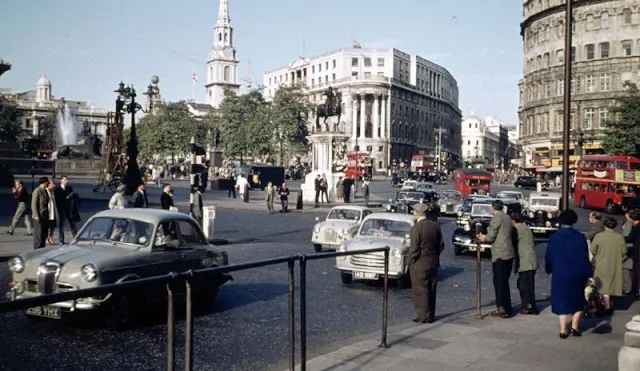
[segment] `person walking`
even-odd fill
[[[593,277],[594,278],[596,287],[604,299],[605,313],[610,315],[613,311],[611,296],[622,296],[622,259],[626,256],[627,250],[627,246],[623,236],[615,231],[618,222],[614,218],[608,217],[603,222],[605,230],[595,236],[590,246],[590,251],[593,256],[593,262],[595,266]]]
[[[558,218],[561,228],[550,237],[545,254],[545,272],[551,276],[551,300],[552,312],[559,316],[560,329],[559,337],[565,340],[569,335],[581,336],[579,325],[585,305],[584,290],[587,283],[592,274],[592,267],[589,260],[588,244],[585,235],[573,228],[579,218],[573,210],[569,209],[563,211]],[[567,320],[571,315],[571,329],[567,330]]]
[[[363,185],[364,207],[368,207],[369,200],[370,196],[370,191],[369,180],[368,178],[364,180]]]
[[[290,192],[287,186],[286,182],[283,182],[281,186],[279,191],[282,209],[281,210],[282,213],[287,213],[288,211],[288,197],[290,193]]]
[[[172,210],[170,209],[174,207],[173,197],[172,196],[173,191],[170,184],[166,183],[164,186],[163,192],[160,197],[161,207],[164,210]]]
[[[520,312],[522,314],[538,314],[535,296],[535,275],[538,268],[538,261],[535,249],[535,240],[532,231],[524,222],[524,216],[520,213],[515,213],[511,215],[513,227],[515,228],[516,238],[513,239],[518,242],[514,245],[515,255],[514,274],[518,272],[517,285],[521,299],[522,306]]]
[[[33,233],[31,220],[30,216],[31,212],[30,201],[30,193],[24,188],[24,184],[22,180],[16,180],[13,188],[12,189],[12,196],[17,200],[18,204],[8,230],[6,234],[13,235],[16,227],[22,217],[27,230],[27,235],[31,236]]]
[[[629,253],[633,248],[633,244],[627,241],[627,253],[622,261],[623,285],[622,289],[624,295],[628,295],[632,292],[633,272],[633,260]],[[629,236],[631,232],[633,227],[633,223],[631,215],[634,209],[628,208],[625,212],[625,222],[622,228],[622,234],[625,239]]]
[[[510,217],[503,212],[504,205],[501,201],[497,200],[492,203],[492,209],[493,215],[486,235],[480,233],[477,237],[479,241],[491,244],[491,251],[493,274],[493,282],[495,293],[495,301],[498,309],[490,314],[495,317],[508,318],[512,315],[512,305],[511,301],[509,279],[513,266],[515,254],[513,246],[512,233],[512,225]]]
[[[432,323],[435,319],[436,302],[437,280],[437,275],[440,264],[439,257],[444,249],[444,242],[439,224],[432,222],[425,217],[429,207],[423,204],[417,204],[414,208],[413,212],[417,219],[416,223],[411,229],[410,233],[409,266],[409,271],[412,288],[412,299],[416,316],[413,321],[417,323]]]
[[[265,189],[265,198],[267,206],[268,212],[268,213],[273,214],[274,212],[274,200],[276,193],[275,188],[272,183],[273,182],[269,181],[266,188]]]
[[[54,194],[55,201],[58,214],[58,220],[59,240],[60,244],[64,244],[65,239],[64,228],[66,223],[68,223],[73,237],[77,234],[76,222],[80,221],[77,195],[73,191],[72,186],[68,184],[70,179],[64,174],[61,178],[59,186],[55,187]]]
[[[228,199],[229,197],[230,199],[232,195],[235,200],[236,196],[236,179],[235,175],[231,175],[231,176],[229,179]]]
[[[140,184],[135,191],[132,196],[132,207],[135,208],[148,208],[148,198],[146,192],[145,186],[144,184]]]
[[[55,197],[55,182],[51,179],[49,179],[49,182],[46,188],[48,194],[49,204],[49,216],[47,224],[48,224],[48,231],[47,244],[52,245],[54,242],[54,234],[57,224],[57,223],[60,218],[60,214],[56,206]]]
[[[125,207],[125,201],[123,196],[126,188],[124,184],[120,184],[117,188],[116,191],[109,201],[108,206],[109,209],[124,209]]]
[[[33,191],[31,202],[31,210],[34,222],[35,222],[33,238],[33,243],[34,249],[45,248],[48,235],[48,223],[50,215],[50,200],[49,195],[46,189],[49,183],[49,179],[46,176],[39,179],[39,186]]]

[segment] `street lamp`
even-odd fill
[[[138,153],[138,146],[135,123],[135,114],[139,111],[146,113],[151,112],[153,108],[153,97],[159,94],[159,90],[157,84],[159,80],[157,76],[153,76],[146,92],[143,94],[149,97],[149,107],[146,111],[136,100],[137,94],[133,86],[127,86],[121,81],[117,90],[113,91],[118,94],[115,102],[116,106],[115,113],[117,122],[123,122],[123,115],[127,113],[131,115],[131,125],[130,136],[127,142],[127,163],[123,182],[126,188],[125,195],[131,195],[142,182],[142,178],[137,161]]]
[[[562,210],[567,210],[570,204],[569,199],[570,188],[569,169],[570,128],[571,114],[571,88],[572,72],[571,68],[572,60],[572,47],[573,11],[573,0],[566,0],[565,22],[564,73],[564,79],[563,138],[563,149],[562,184]]]

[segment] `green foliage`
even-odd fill
[[[57,134],[57,113],[55,111],[44,117],[39,118],[38,122],[39,136],[39,140],[43,148],[56,148],[57,146],[56,142],[58,141]]]
[[[603,142],[603,146],[607,154],[616,155],[629,155],[640,156],[640,91],[636,85],[627,81],[624,85],[626,93],[616,98],[616,103],[611,112],[611,118],[607,123],[606,136]]]
[[[301,153],[306,152],[308,145],[306,138],[307,132],[307,114],[311,109],[311,105],[299,87],[283,87],[277,90],[270,108],[270,128],[274,136],[273,141],[272,152],[278,160],[279,164],[284,165],[286,161]]]
[[[14,102],[6,97],[0,96],[0,142],[16,142],[21,130],[20,120],[23,114]]]

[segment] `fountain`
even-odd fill
[[[60,142],[58,143],[60,146],[65,145],[77,145],[77,131],[75,119],[67,103],[64,107],[59,110],[57,114],[57,130]]]

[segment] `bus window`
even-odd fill
[[[631,164],[630,162],[630,169],[635,170],[639,170],[640,168],[640,163],[636,163],[632,162]]]
[[[617,168],[619,169],[626,170],[628,169],[627,162],[619,161],[617,163]]]

